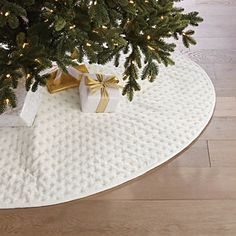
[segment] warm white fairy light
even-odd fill
[[[5,99],[6,106],[7,105],[9,105],[10,100],[9,99]]]
[[[6,12],[5,15],[6,17],[10,15],[10,12]]]
[[[148,48],[153,51],[155,51],[155,49],[149,45],[148,44]]]
[[[36,58],[34,61],[38,63],[40,63],[40,60]]]
[[[28,43],[23,43],[22,48],[24,48],[30,44]]]
[[[91,44],[87,42],[86,45],[86,46],[91,47],[92,45]]]
[[[69,27],[70,30],[74,29],[76,26],[77,25],[73,25]]]

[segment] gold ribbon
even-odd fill
[[[115,76],[110,77],[106,78],[107,77],[101,74],[98,74],[96,75],[97,79],[92,78],[88,76],[87,76],[85,80],[85,84],[89,89],[91,94],[93,94],[100,90],[101,92],[101,97],[100,101],[96,110],[97,113],[104,113],[106,109],[109,102],[109,94],[107,90],[107,88],[114,88],[119,89],[121,86],[118,85],[119,81]]]

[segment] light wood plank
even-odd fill
[[[216,80],[215,79],[215,73],[214,64],[199,63],[197,64],[199,65],[205,70],[212,81]]]
[[[206,128],[205,132],[201,135],[200,139],[203,140],[229,140],[236,139],[236,117],[214,117],[207,128]]]
[[[170,199],[174,200],[179,199],[198,200],[215,199],[236,199],[236,168],[188,168],[190,167],[182,168],[173,168],[165,166],[159,169],[139,178],[135,181],[126,184],[121,187],[91,197],[88,199],[95,200],[100,199],[104,200],[125,199],[135,200],[140,199],[159,200],[163,199],[166,200]]]
[[[224,88],[235,87],[236,87],[236,63],[231,63],[227,64],[225,63],[223,64],[215,64],[214,66],[216,82],[216,86]]]
[[[197,37],[197,35],[196,34],[195,38],[197,42],[197,45],[191,47],[190,49],[194,51],[199,50],[214,50],[216,47],[217,49],[218,50],[236,50],[236,37],[229,38],[225,37],[215,37],[211,38],[205,37]],[[206,30],[207,31],[208,27]]]
[[[215,110],[214,116],[217,117],[235,117],[236,115],[236,97],[217,97],[216,109]]]
[[[198,7],[198,5],[200,6],[204,6],[205,4],[205,6],[210,8],[210,7],[214,6],[225,7],[225,6],[227,7],[236,6],[236,1],[234,0],[195,0],[195,5],[196,3]]]
[[[208,149],[207,142],[205,141],[199,141],[190,146],[187,150],[182,153],[175,159],[169,163],[168,164],[169,167],[210,167],[210,165],[208,153]]]
[[[210,4],[208,5],[202,5],[200,4],[188,5],[187,4],[182,6],[185,8],[186,12],[196,11],[200,12],[201,16],[205,17],[206,16],[212,15],[213,16],[222,15],[235,16],[236,8],[235,4],[231,5],[226,5],[226,6]],[[214,2],[215,1],[211,1],[210,3]]]
[[[186,55],[194,61],[198,63],[205,64],[216,64],[214,63],[221,64],[227,63],[230,64],[236,64],[236,50],[223,50],[215,49],[201,50],[197,50],[192,47],[191,51],[187,49],[181,50],[180,51],[184,54]]]
[[[224,25],[220,25],[222,24],[216,25],[211,25],[210,22],[210,17],[205,17],[204,19],[204,23],[200,23],[202,24],[198,26],[200,27],[198,28],[189,27],[191,28],[195,31],[195,35],[194,36],[197,40],[198,44],[202,45],[201,49],[214,49],[214,45],[217,45],[217,49],[231,49],[229,48],[235,49],[235,46],[234,41],[236,37],[235,25],[228,25],[230,24]],[[211,16],[214,17],[219,18],[223,18],[222,21],[226,20],[227,21],[223,15],[223,17],[215,16]],[[201,41],[205,42],[208,44],[201,43]],[[221,42],[225,42],[225,44],[221,44]],[[230,19],[227,20],[230,21]],[[216,40],[219,39],[219,41]],[[209,43],[211,42],[212,44]]]
[[[209,64],[196,62],[204,69],[205,69],[212,81],[215,87],[216,93],[218,97],[225,97],[224,99],[219,98],[219,103],[224,102],[224,100],[231,99],[236,96],[236,77],[235,79],[236,73],[236,65],[235,63],[221,64]],[[197,61],[199,59],[193,58]],[[230,97],[232,98],[227,98]]]
[[[236,63],[232,63],[224,64],[226,63],[222,64],[215,64],[214,66],[215,76],[212,81],[213,81],[214,84],[216,89],[217,95],[221,97],[235,97],[236,95]]]
[[[209,141],[209,148],[211,163],[212,167],[228,167],[233,168],[231,167],[236,167],[236,140],[232,140],[226,141],[222,140],[218,140],[216,141]]]
[[[187,7],[188,6],[192,7],[196,5],[196,0],[186,0],[188,1],[184,0],[186,1],[181,1],[176,3],[177,6],[180,7]]]
[[[86,201],[71,203],[54,207],[36,209],[20,210],[16,211],[12,210],[4,212],[0,211],[0,228],[1,236],[10,236],[14,235],[21,236],[30,236],[34,235],[47,236],[59,236],[63,235],[74,236],[147,236],[171,236],[169,235],[178,236],[231,236],[236,235],[236,200],[229,200],[227,201],[114,201]]]
[[[236,92],[236,88],[221,88],[217,87],[215,88],[216,90],[216,95],[219,97],[230,97],[235,96]]]
[[[210,38],[224,38],[226,41],[231,38],[236,37],[235,24],[236,26],[236,15],[234,15],[234,16],[225,14],[226,15],[207,15],[203,17],[204,21],[200,24],[199,23],[199,27],[195,28],[196,34],[197,37]]]
[[[235,45],[236,35],[235,30],[233,30],[235,36],[229,37],[228,38],[223,35],[217,37],[216,35],[208,36],[203,33],[199,34],[198,32],[200,31],[197,30],[194,36],[194,37],[197,42],[197,44],[193,46],[190,46],[190,51],[207,50],[214,50],[216,47],[218,51],[219,50],[236,50],[236,43]],[[177,45],[177,49],[180,50],[189,51],[184,46],[181,39],[177,40],[170,40],[172,39],[168,40],[172,43],[174,43]],[[205,32],[204,31],[208,32],[208,28],[204,29],[199,32]],[[217,30],[216,30],[217,32],[219,31]],[[224,61],[221,62],[224,63]],[[210,63],[208,62],[207,62],[205,63]]]

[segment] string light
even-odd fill
[[[164,18],[164,16],[159,17],[161,18],[162,21]]]
[[[40,60],[38,59],[33,60],[38,63],[40,63]]]
[[[74,29],[76,26],[77,25],[73,25],[69,27],[70,30]]]
[[[6,17],[10,15],[10,12],[6,12],[5,15]]]
[[[28,73],[26,76],[26,77],[28,80],[31,76],[32,75]]]
[[[91,47],[92,45],[90,43],[86,43],[86,46]]]
[[[102,26],[103,29],[107,29],[107,26],[103,25]]]
[[[6,77],[9,78],[12,76],[9,74],[7,74]]]
[[[5,102],[8,107],[10,100],[9,99],[5,99]]]
[[[149,45],[148,44],[148,48],[153,51],[155,51],[155,49]]]
[[[24,48],[30,44],[28,43],[24,43],[22,46],[22,48]]]
[[[150,34],[149,36],[148,34],[147,39],[150,40],[151,38]]]

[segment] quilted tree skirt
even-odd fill
[[[158,79],[153,83],[146,82],[142,84],[142,91],[137,93],[132,104],[123,98],[116,113],[110,114],[91,114],[81,113],[78,92],[78,88],[52,95],[44,91],[44,99],[37,117],[32,128],[0,128],[0,208],[36,207],[60,203],[88,196],[114,187],[141,175],[169,160],[191,144],[200,134],[206,126],[211,118],[215,104],[215,93],[212,83],[206,73],[197,64],[182,56],[177,54],[173,56],[177,65],[167,68],[161,67]],[[90,72],[111,73],[121,77],[122,67],[116,68],[109,66],[100,66],[93,65],[89,66]]]

